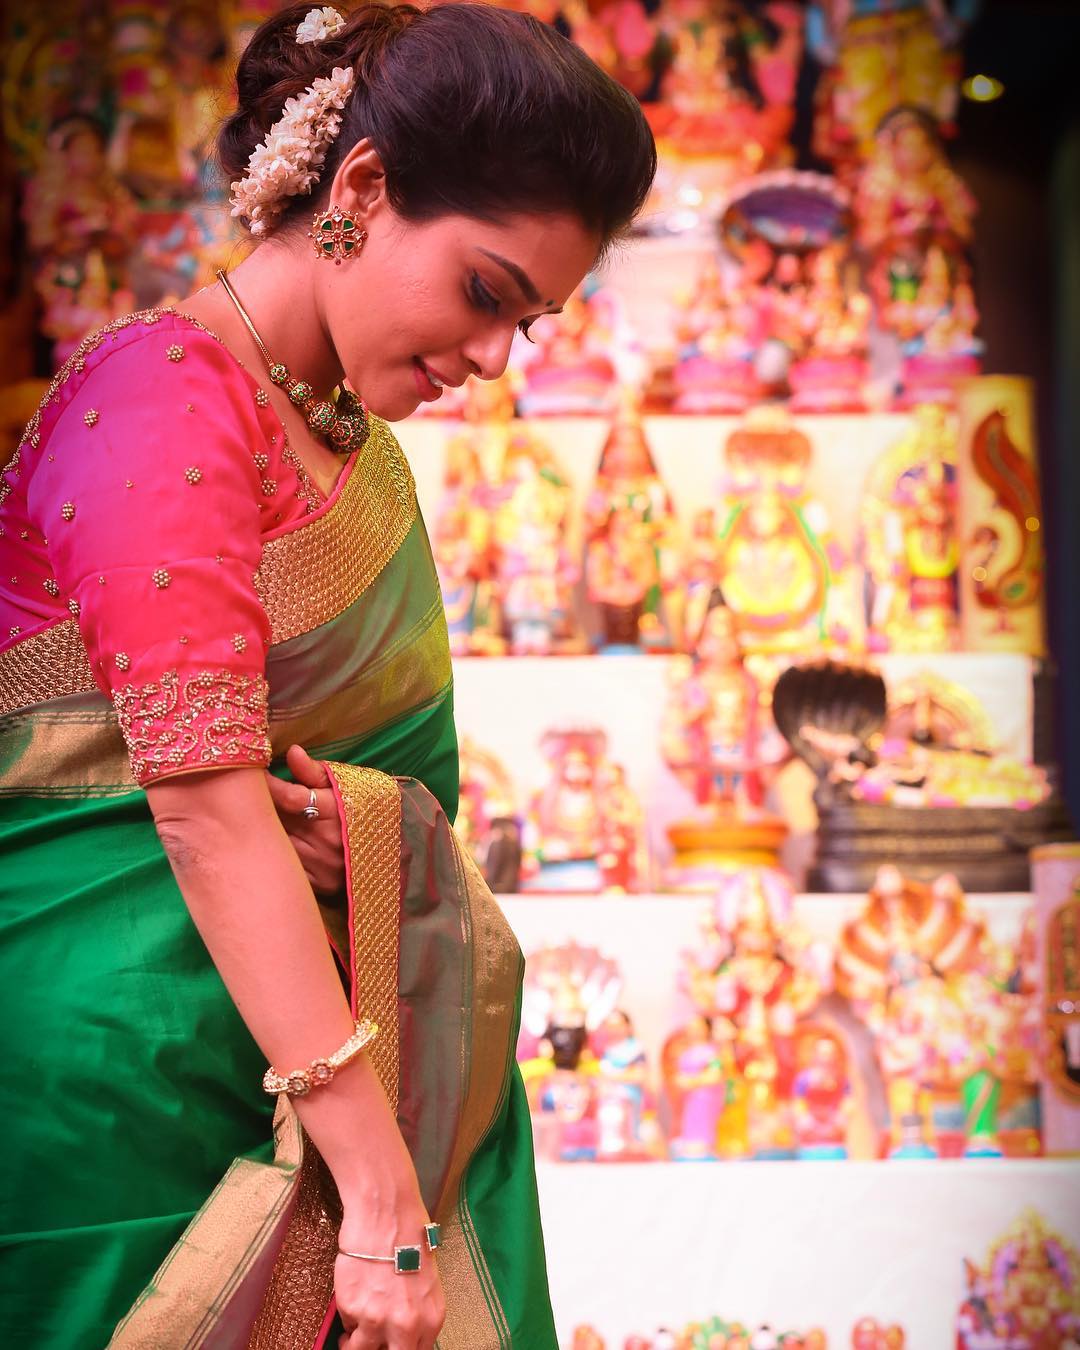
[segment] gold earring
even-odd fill
[[[352,215],[338,207],[331,205],[330,209],[315,214],[308,235],[312,240],[316,252],[321,258],[334,260],[336,265],[360,252],[368,236],[366,230],[362,229]]]

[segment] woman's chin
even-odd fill
[[[370,414],[384,421],[392,423],[403,420],[416,411],[422,401],[415,395],[393,395],[380,397],[376,391],[376,397],[371,399],[365,398],[365,402]]]

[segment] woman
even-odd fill
[[[445,617],[409,470],[386,425],[452,385],[501,373],[514,332],[555,311],[642,205],[655,167],[653,144],[636,104],[571,45],[529,18],[482,6],[286,11],[257,31],[237,70],[239,104],[219,138],[236,213],[261,243],[239,268],[177,309],[133,315],[86,340],[58,376],[4,477],[0,507],[0,814],[5,1050],[11,1121],[1,1296],[7,1346],[322,1346],[337,1305],[343,1350],[512,1347],[554,1348],[525,1103],[513,1059],[521,953],[448,830],[458,785]],[[325,398],[344,377],[375,416],[352,397]]]

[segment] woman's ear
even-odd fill
[[[365,224],[387,205],[386,194],[386,178],[381,159],[370,139],[365,137],[358,141],[348,152],[337,169],[331,187],[331,202],[356,218],[358,222]]]

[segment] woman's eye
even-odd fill
[[[473,304],[487,313],[494,315],[498,315],[500,311],[500,301],[497,295],[489,289],[478,273],[473,272],[470,279],[470,294]],[[529,331],[535,319],[529,318],[519,322],[517,326],[519,330],[528,341],[533,342]]]
[[[478,274],[474,272],[471,277],[470,288],[471,297],[474,304],[485,311],[493,315],[498,314],[500,306],[499,299],[484,283]]]

